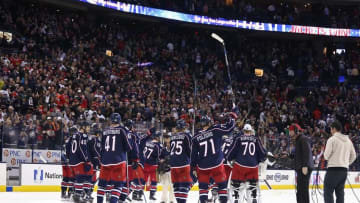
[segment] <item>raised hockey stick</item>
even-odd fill
[[[193,74],[194,86],[194,92],[193,107],[194,110],[193,115],[192,131],[192,136],[196,135],[195,134],[196,117],[197,107],[197,101],[196,103],[197,97],[197,82],[195,74]]]
[[[234,107],[235,105],[235,98],[232,86],[232,82],[231,77],[229,64],[228,59],[227,52],[224,40],[218,35],[216,33],[212,33],[211,36],[213,38],[218,41],[218,42],[222,44],[224,51],[225,61],[227,68],[227,72],[231,94],[232,96],[232,101]]]

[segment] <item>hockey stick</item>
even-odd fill
[[[136,176],[139,183],[139,185],[143,186],[142,185],[142,184],[140,180],[139,175],[137,170],[135,170]],[[145,196],[144,190],[140,190],[140,194],[141,192],[144,198],[145,203],[147,203],[146,194]],[[140,167],[142,166],[137,166]]]
[[[227,52],[224,40],[218,35],[216,33],[212,33],[211,36],[213,38],[218,41],[218,42],[222,44],[224,51],[225,58],[225,62],[227,67],[227,72],[230,88],[231,93],[232,97],[232,102],[234,107],[235,105],[235,98],[232,86],[232,82],[231,77],[229,64],[228,59]]]
[[[197,95],[197,82],[196,77],[193,73],[194,87],[194,93],[193,108],[194,109],[193,116],[192,132],[192,136],[196,135],[195,134],[195,130],[196,118],[197,106],[196,108],[197,102],[196,103]]]
[[[265,178],[264,181],[267,186],[271,191],[272,189],[272,187],[271,186]]]

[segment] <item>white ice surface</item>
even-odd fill
[[[60,200],[60,193],[48,192],[40,192],[42,193],[34,192],[0,192],[0,203],[66,203]],[[262,203],[296,203],[295,191],[293,190],[263,190],[262,193]],[[345,202],[348,203],[359,203],[354,196],[352,191],[349,189],[345,189]],[[189,203],[198,203],[198,192],[194,192],[190,192],[188,200]],[[313,199],[311,201],[311,189],[310,192],[310,201],[314,203],[323,203],[323,197],[318,194],[318,202],[314,194]],[[157,199],[156,203],[160,201],[161,192],[157,192]],[[354,189],[355,193],[360,197],[360,189]],[[96,203],[96,200],[93,202]]]

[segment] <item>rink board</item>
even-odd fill
[[[0,192],[59,192],[61,188],[60,186],[62,179],[62,169],[61,165],[55,164],[21,164],[20,169],[21,167],[20,174],[21,186],[12,186],[8,187],[0,185]],[[266,174],[267,175],[262,177],[268,182],[271,187],[271,189],[278,190],[295,189],[295,183],[296,173],[292,170],[268,170]],[[345,188],[360,188],[360,171],[355,172],[348,172],[348,178]],[[321,189],[323,186],[323,182],[326,171],[319,171],[319,173],[313,171],[311,176],[310,183],[310,188],[314,188],[318,184]],[[267,186],[264,181],[260,181],[261,189],[264,190],[270,190]],[[195,191],[199,191],[197,184],[190,190]],[[162,185],[159,184],[157,189],[160,191],[162,190]],[[97,188],[95,186],[95,191]]]

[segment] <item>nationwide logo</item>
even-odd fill
[[[53,173],[51,172],[47,172],[40,168],[36,169],[34,169],[34,178],[33,176],[34,182],[39,183],[43,182],[44,180],[51,179],[62,179],[62,174]]]
[[[34,177],[33,175],[34,182],[42,182],[44,179],[44,172],[43,170],[39,168],[40,169],[34,169]]]
[[[283,180],[287,180],[289,179],[289,175],[282,175],[281,173],[277,173],[274,175],[266,175],[266,180],[273,180],[277,182],[281,182]]]

